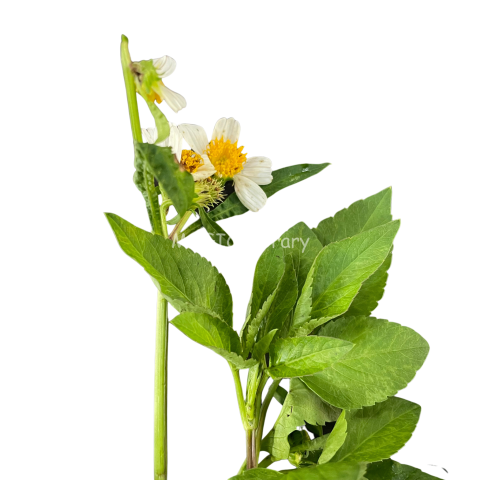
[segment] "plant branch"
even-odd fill
[[[261,444],[266,416],[268,409],[276,391],[281,381],[282,380],[274,380],[270,386],[264,401],[261,407],[259,420],[257,429],[256,433],[257,437],[257,453],[256,451],[257,458],[259,457]]]
[[[245,402],[241,381],[239,373],[239,370],[234,367],[231,363],[229,363],[233,376],[235,384],[236,394],[241,417],[242,423],[245,429],[249,428],[248,427],[246,411]]]
[[[177,242],[180,236],[179,234],[187,222],[190,217],[192,213],[189,209],[183,216],[180,221],[176,224],[169,237],[169,238],[175,242]]]
[[[167,302],[158,290],[157,297],[157,323],[155,360],[154,411],[154,480],[165,480],[167,477],[167,406],[168,354],[168,317]]]

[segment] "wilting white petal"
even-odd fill
[[[153,64],[156,70],[159,77],[163,78],[167,77],[173,73],[176,68],[176,61],[171,57],[165,54],[165,56],[153,60]]]
[[[238,141],[240,133],[240,123],[233,118],[220,118],[217,122],[214,128],[212,136],[212,140],[219,139],[230,140],[231,143],[234,143]]]
[[[177,158],[178,161],[181,157],[183,140],[183,137],[178,128],[173,123],[169,122],[170,128],[170,134],[168,138],[157,144],[158,146],[167,147],[171,147],[173,153]]]
[[[156,141],[158,137],[157,129],[154,127],[152,128],[145,128],[147,129],[142,128],[142,135],[144,142],[144,143],[155,144]]]
[[[196,172],[192,173],[192,175],[195,181],[205,179],[215,174],[216,170],[215,168],[206,154],[205,153],[202,157],[204,164],[200,167],[198,168]]]
[[[205,152],[208,143],[208,139],[205,130],[200,126],[192,124],[180,124],[178,127],[183,136],[190,147],[197,153],[201,155]]]
[[[272,163],[270,159],[266,157],[259,156],[255,157],[248,158],[241,171],[241,175],[247,177],[259,185],[267,185],[271,183],[273,179],[271,172],[272,172]]]
[[[173,91],[164,85],[159,83],[156,89],[159,93],[161,98],[169,105],[171,109],[177,113],[180,110],[186,107],[186,102],[185,98],[181,95]]]
[[[242,172],[234,176],[234,182],[235,190],[239,199],[243,205],[253,212],[256,212],[264,206],[267,200],[267,197],[264,191],[252,180],[247,177],[242,175]]]

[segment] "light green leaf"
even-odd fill
[[[270,452],[275,459],[287,459],[290,451],[290,446],[288,441],[288,437],[297,427],[302,426],[307,422],[313,425],[325,425],[325,423],[334,421],[338,418],[340,411],[324,402],[297,379],[292,379],[290,385],[290,391],[286,398],[281,411],[270,436],[270,443],[267,435],[266,439],[266,444],[271,443]],[[262,441],[262,448],[265,446]]]
[[[392,218],[391,213],[391,200],[392,192],[391,188],[388,188],[372,196],[354,203],[347,208],[337,212],[334,216],[321,221],[314,231],[321,243],[325,246],[330,243],[339,241],[387,223],[391,222]]]
[[[429,349],[428,343],[418,334],[411,329],[392,322],[371,317],[349,317],[330,322],[320,330],[319,335],[334,337],[351,342],[355,345],[350,351],[330,368],[312,376],[302,379],[312,390],[332,405],[345,409],[353,409],[384,401],[388,397],[394,395],[411,381],[426,359]]]
[[[383,296],[388,277],[388,269],[390,268],[392,260],[392,253],[391,251],[382,264],[374,274],[373,274],[363,283],[361,288],[344,316],[357,316],[362,315],[369,316],[375,309]]]
[[[421,409],[419,405],[397,397],[392,397],[384,402],[358,410],[351,410],[346,413],[346,418],[348,429],[346,440],[331,460],[331,462],[340,462],[344,461],[357,462],[375,462],[388,458],[402,448],[410,438],[418,422]]]
[[[319,337],[312,336],[308,337],[292,338],[281,339],[275,342],[270,349],[270,366],[266,372],[273,378],[289,378],[310,375],[323,370],[331,365],[340,359],[352,349],[353,344],[347,341],[326,337]]]
[[[153,102],[149,101],[145,96],[144,98],[151,113],[154,118],[155,124],[157,131],[158,135],[157,139],[154,143],[159,143],[168,138],[170,134],[170,127],[168,121],[157,105]]]
[[[280,330],[279,337],[288,331],[291,317],[290,314],[297,300],[297,281],[292,256],[293,255],[289,254],[284,257],[285,265],[285,269],[282,277],[277,287],[275,297],[271,308],[268,310],[262,331],[264,334],[274,329]]]
[[[322,323],[341,315],[347,311],[363,282],[373,274],[381,265],[390,251],[394,239],[400,224],[399,220],[389,223],[335,243],[331,243],[320,251],[312,267],[313,271],[312,294],[312,308],[309,316],[315,319],[321,319]],[[302,325],[294,325],[295,328]]]
[[[347,428],[346,413],[344,410],[336,422],[334,429],[328,437],[326,444],[318,463],[323,464],[329,462],[345,441],[347,434]]]
[[[339,463],[335,463],[333,464],[326,464],[313,467],[302,468],[290,471],[283,476],[284,480],[362,480],[364,474],[366,469],[366,464]]]
[[[136,227],[120,217],[107,212],[106,216],[123,251],[141,265],[147,272],[160,286],[162,295],[180,312],[187,311],[205,313],[224,320],[228,325],[232,326],[232,300],[229,288],[223,276],[203,257],[161,236],[152,234]]]
[[[136,160],[144,165],[148,165],[161,187],[166,193],[173,203],[178,214],[183,216],[187,210],[191,207],[194,194],[194,183],[193,176],[185,170],[182,170],[179,165],[175,160],[170,147],[158,147],[157,145],[137,142],[135,145],[135,154]]]
[[[259,311],[270,297],[273,302],[272,294],[275,292],[285,270],[284,254],[283,249],[274,243],[267,248],[262,254],[257,262],[254,277],[251,296],[247,318],[241,332],[242,341],[245,346],[246,342],[246,337],[250,323],[256,318]],[[259,332],[256,330],[255,335]]]
[[[310,269],[317,255],[323,247],[311,229],[305,223],[300,222],[283,234],[278,241],[284,250],[285,256],[290,254],[292,257],[298,285],[298,293],[301,292]]]
[[[371,463],[368,467],[365,477],[368,480],[441,480],[438,478],[425,473],[418,469],[410,466],[401,464],[390,459],[381,462]]]
[[[265,354],[268,352],[270,345],[278,330],[276,329],[271,331],[258,341],[254,346],[253,352],[252,356],[259,361],[261,361]]]
[[[261,324],[270,308],[276,295],[276,291],[274,291],[267,299],[264,303],[261,309],[256,314],[255,318],[249,322],[246,330],[244,346],[244,356],[247,357],[252,350],[255,343],[255,339],[259,331]]]
[[[171,323],[192,340],[208,348],[225,357],[229,354],[233,353],[241,357],[242,349],[238,335],[233,328],[222,320],[203,313],[185,312],[175,317]]]
[[[229,235],[214,221],[210,219],[208,215],[202,207],[198,208],[198,209],[202,223],[207,232],[214,242],[222,246],[233,246],[233,241]]]
[[[261,186],[268,198],[277,192],[289,186],[304,180],[320,172],[330,164],[325,163],[323,164],[300,164],[280,169],[272,172],[273,180],[269,185]],[[248,210],[240,201],[234,192],[224,202],[214,209],[208,214],[214,221],[218,221],[246,213]],[[200,220],[190,225],[186,231],[186,236],[203,227]]]
[[[243,473],[230,478],[229,480],[274,480],[286,478],[282,473],[276,471],[263,468],[256,468],[254,469],[247,470],[243,472]]]

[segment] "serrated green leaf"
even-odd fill
[[[326,163],[324,164],[301,164],[283,168],[272,172],[273,180],[269,185],[260,186],[268,197],[287,187],[304,180],[320,172],[330,164]],[[207,215],[215,221],[218,221],[246,213],[248,210],[240,201],[234,192],[224,202],[214,209]],[[188,227],[188,235],[203,227],[201,221],[197,221]]]
[[[400,225],[399,221],[394,221],[343,240],[328,245],[321,250],[312,266],[313,271],[312,294],[312,308],[309,316],[315,319],[323,319],[323,323],[346,312],[358,292],[363,282],[373,274],[381,265],[390,251],[394,239]],[[301,325],[294,325],[294,327],[301,327]]]
[[[366,470],[366,465],[364,464],[345,463],[326,464],[313,467],[302,468],[290,471],[283,476],[284,480],[362,480],[364,474]]]
[[[318,337],[312,336],[306,337],[280,339],[273,344],[270,350],[270,365],[266,372],[272,377],[277,379],[297,377],[314,374],[327,368],[347,354],[352,349],[353,344],[347,341],[326,337]]]
[[[268,334],[263,337],[257,342],[256,342],[254,346],[252,355],[256,360],[261,361],[266,353],[268,352],[270,345],[275,336],[278,331],[277,329],[273,329]]]
[[[235,330],[229,325],[222,320],[203,313],[188,312],[184,312],[174,318],[170,323],[195,342],[213,350],[220,355],[225,356],[223,352],[230,354],[233,353],[241,357],[242,351],[240,340]]]
[[[375,273],[372,274],[363,284],[344,316],[358,316],[362,315],[369,316],[375,309],[383,296],[388,277],[388,269],[390,268],[392,260],[392,253],[391,251],[382,264]]]
[[[276,289],[267,299],[264,303],[262,307],[257,313],[255,317],[248,323],[248,327],[246,329],[244,347],[244,356],[246,357],[252,350],[255,343],[255,339],[259,331],[261,324],[270,308],[276,295]]]
[[[183,216],[187,210],[191,207],[194,194],[194,183],[193,176],[185,170],[181,169],[179,164],[175,160],[170,147],[160,147],[154,144],[142,143],[136,142],[135,149],[136,164],[141,163],[148,166],[162,188],[166,193],[173,203],[178,214]]]
[[[317,255],[323,247],[321,243],[311,229],[305,223],[300,222],[283,234],[278,241],[284,250],[284,256],[291,255],[293,260],[298,286],[298,294],[301,292],[310,269]]]
[[[330,322],[320,330],[319,335],[335,337],[351,342],[356,345],[342,358],[330,368],[312,376],[302,379],[312,390],[332,405],[345,409],[352,409],[374,404],[385,400],[407,386],[426,359],[429,349],[428,343],[418,334],[411,329],[392,322],[371,317],[349,317]]]
[[[241,335],[243,344],[246,345],[246,336],[251,322],[256,318],[259,311],[270,296],[273,302],[273,294],[276,290],[278,285],[284,273],[285,269],[284,254],[283,249],[274,243],[267,248],[262,254],[257,262],[254,277],[248,315],[242,330]]]
[[[323,425],[327,422],[336,421],[341,411],[327,404],[307,388],[298,379],[291,379],[290,390],[283,404],[282,409],[271,433],[265,437],[266,444],[262,443],[262,448],[270,443],[270,452],[275,459],[287,459],[290,451],[290,445],[288,441],[288,437],[297,427],[302,426],[307,422],[314,425]]]
[[[224,320],[228,325],[232,326],[232,300],[229,288],[223,276],[204,258],[194,252],[158,235],[151,234],[131,224],[115,214],[107,213],[106,216],[123,251],[143,267],[147,272],[160,286],[162,295],[180,312],[189,311],[205,313]]]
[[[286,478],[282,473],[276,471],[263,468],[256,468],[254,469],[247,470],[243,472],[243,473],[230,478],[229,480],[274,480]]]
[[[318,463],[323,464],[329,462],[345,441],[347,434],[347,428],[346,413],[344,410],[336,422],[334,429],[328,437],[326,444]]]
[[[297,281],[292,256],[293,255],[289,254],[284,257],[285,265],[285,269],[281,279],[277,287],[275,297],[270,309],[269,309],[265,318],[264,327],[262,330],[263,334],[275,329],[281,330],[279,336],[289,329],[290,318],[290,314],[297,300]]]
[[[328,218],[320,222],[318,226],[313,231],[324,246],[330,243],[339,241],[387,223],[391,222],[392,218],[391,213],[391,200],[392,192],[391,188],[388,188],[372,196],[354,203],[347,208],[336,213],[334,217]]]
[[[198,210],[200,215],[201,220],[204,227],[211,238],[214,242],[222,246],[233,246],[233,241],[229,235],[214,221],[210,219],[208,215],[203,208],[200,207]]]
[[[368,467],[365,477],[368,480],[440,480],[439,478],[425,473],[418,469],[410,466],[401,464],[390,459],[381,462],[371,463]]]
[[[418,422],[421,409],[419,405],[397,397],[392,397],[384,402],[358,410],[351,410],[346,413],[346,419],[348,427],[347,436],[343,444],[331,460],[331,462],[349,461],[354,462],[374,462],[386,459],[400,450],[410,438]]]

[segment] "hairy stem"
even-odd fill
[[[168,330],[167,301],[162,297],[160,292],[157,293],[157,321],[156,344],[155,360],[154,411],[154,480],[165,480],[167,477],[167,376],[168,342]]]

